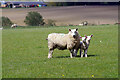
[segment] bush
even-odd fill
[[[28,12],[28,13],[24,21],[27,25],[32,26],[38,26],[46,24],[44,22],[44,21],[43,17],[37,12]]]
[[[44,26],[56,26],[55,22],[56,21],[49,19],[46,21],[46,25]]]
[[[5,16],[1,17],[1,19],[0,24],[1,22],[3,27],[7,26],[11,26],[13,24],[11,20],[7,17],[3,17]]]

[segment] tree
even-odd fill
[[[0,24],[1,22],[3,27],[7,26],[11,26],[13,24],[11,20],[7,17],[3,17],[5,16],[1,17],[1,19]]]
[[[24,21],[27,25],[32,26],[38,26],[46,24],[45,23],[43,17],[39,14],[41,13],[36,12],[32,11],[34,12],[28,12],[28,13]]]

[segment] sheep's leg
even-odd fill
[[[74,57],[77,56],[78,49],[74,49],[73,57],[74,55]]]
[[[73,49],[71,49],[70,52],[70,58],[74,58],[73,57],[72,53],[73,55]]]
[[[87,57],[87,53],[88,49],[86,49],[85,52],[85,57]]]
[[[49,49],[48,58],[52,58],[53,50],[54,49]]]
[[[83,57],[83,51],[84,50],[80,49],[80,56]]]
[[[70,58],[74,58],[72,56],[72,53],[70,53]]]
[[[74,49],[71,49],[70,52],[73,53],[74,51]]]
[[[81,48],[80,50],[80,58],[81,56]]]

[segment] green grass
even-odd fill
[[[63,50],[55,50],[52,59],[47,59],[48,53],[47,40],[46,42],[47,35],[54,32],[59,33],[68,33],[68,29],[71,28],[78,28],[76,27],[60,27],[40,28],[35,28],[15,29],[4,29],[3,32],[2,42],[3,44],[2,65],[2,77],[5,78],[91,78],[93,74],[95,78],[117,78],[118,76],[118,26],[116,25],[105,25],[103,26],[94,26],[78,27],[79,28],[79,32],[81,36],[93,34],[94,35],[91,41],[90,46],[88,52],[89,57],[87,58],[82,58],[78,57],[74,58],[69,58],[70,52],[67,50],[61,51]],[[99,41],[101,40],[102,42]],[[78,54],[79,56],[79,51]]]

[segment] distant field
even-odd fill
[[[32,11],[36,11],[40,13],[43,17],[45,20],[50,19],[55,20],[55,23],[60,26],[72,24],[77,25],[84,21],[88,21],[89,23],[96,24],[113,24],[118,22],[118,6],[64,6],[62,7],[49,7],[33,8],[23,8],[7,9],[3,9],[2,12],[2,16],[6,16],[8,17],[15,23],[22,26],[25,26],[24,20],[26,15],[27,15],[28,12]]]
[[[3,42],[3,46],[2,62],[3,60],[2,67],[3,65],[2,72],[2,77],[5,78],[90,78],[94,75],[95,78],[117,78],[118,76],[118,26],[116,25],[105,25],[103,26],[95,26],[77,27],[79,26],[73,27],[60,27],[40,28],[34,28],[16,29],[4,29],[2,38]],[[79,28],[79,32],[81,36],[93,34],[94,35],[91,41],[91,43],[88,52],[88,58],[82,58],[78,57],[70,59],[69,56],[70,54],[68,50],[61,51],[59,50],[55,50],[52,59],[47,59],[48,53],[47,41],[44,39],[46,39],[48,34],[53,32],[60,33],[68,33],[68,29],[71,28],[76,28],[78,27]]]

